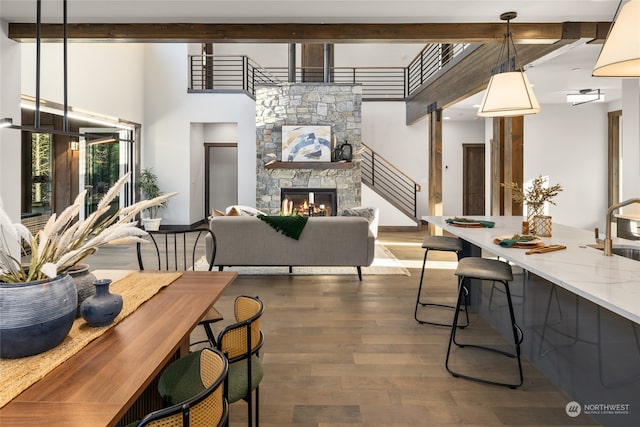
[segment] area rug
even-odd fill
[[[399,275],[410,276],[410,271],[383,245],[378,243],[375,245],[374,260],[370,267],[362,267],[362,275]],[[291,275],[357,275],[357,271],[355,267],[303,267],[294,266]],[[289,270],[287,266],[282,267],[225,267],[223,271],[234,271],[241,275],[289,275]],[[206,261],[201,259],[196,262],[195,267],[196,270],[206,270]]]

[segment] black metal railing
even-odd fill
[[[362,88],[362,99],[370,101],[375,100],[404,100],[406,96],[406,67],[331,67],[329,74],[330,83],[347,84],[360,84]],[[295,76],[297,82],[310,81],[323,81],[324,71],[322,67],[297,67]],[[288,67],[267,67],[268,72],[284,82],[289,80]]]
[[[457,44],[428,44],[411,62],[407,68],[407,92],[409,95],[418,89],[456,57],[472,45],[467,43],[461,43]]]
[[[390,162],[363,143],[361,155],[362,160],[361,164],[362,182],[368,186],[386,200],[407,215],[417,220],[417,194],[421,189],[420,185],[402,172]]]
[[[331,83],[362,84],[362,99],[366,101],[386,100],[393,101],[404,100],[425,84],[458,55],[468,48],[471,44],[428,44],[407,67],[332,67],[327,75]],[[262,84],[278,84],[289,81],[289,67],[262,67],[247,56],[222,56],[201,54],[203,55],[189,55],[190,71],[190,91],[235,90],[243,90],[255,95],[255,86]],[[295,80],[299,82],[308,81],[324,81],[324,71],[322,67],[297,67]]]
[[[227,90],[243,90],[255,95],[255,85],[264,84],[276,84],[281,82],[253,60],[246,56],[230,56],[204,55],[189,55],[190,71],[190,91]]]

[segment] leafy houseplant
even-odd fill
[[[158,177],[150,168],[143,169],[137,182],[137,187],[145,199],[149,200],[154,199],[162,195],[158,185]],[[151,207],[146,210],[148,214],[148,218],[143,218],[143,224],[146,230],[158,229],[160,222],[158,215],[160,209],[166,206],[166,201],[162,203]]]

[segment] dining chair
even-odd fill
[[[150,269],[165,270],[201,270],[212,271],[216,250],[216,241],[214,233],[207,227],[182,229],[152,231],[148,232],[150,244],[136,243],[137,257],[140,270]],[[207,339],[191,343],[191,345],[206,343],[212,348],[216,348],[216,338],[211,325],[222,320],[224,316],[212,305],[199,324],[204,328]],[[206,254],[206,236],[209,236],[212,243],[212,250],[208,258]]]
[[[224,426],[228,420],[228,404],[224,396],[224,386],[228,373],[228,359],[217,349],[203,348],[191,362],[194,366],[193,372],[198,373],[195,378],[186,377],[175,379],[182,383],[188,382],[198,384],[200,390],[195,395],[166,408],[150,413],[136,424],[130,424],[140,427],[144,426],[155,427],[205,427]],[[183,359],[178,359],[174,364],[180,363]]]
[[[259,385],[263,377],[263,368],[259,353],[264,341],[264,335],[260,326],[261,317],[264,311],[264,306],[261,300],[257,297],[241,295],[236,298],[234,304],[234,313],[236,322],[225,327],[218,336],[217,342],[218,350],[227,356],[229,363],[229,372],[225,389],[225,395],[229,404],[242,400],[246,401],[248,406],[247,415],[247,425],[252,426],[255,418],[255,426],[259,426]],[[194,363],[188,361],[198,357],[198,352],[193,352],[171,365],[164,371],[159,380],[158,389],[162,397],[170,404],[174,404],[198,392],[199,388],[192,383],[186,383],[180,379],[187,378],[192,378],[196,375]]]

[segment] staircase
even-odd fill
[[[361,163],[362,183],[366,185],[384,199],[418,224],[421,222],[417,216],[417,194],[421,189],[420,185],[403,173],[395,166],[362,142]]]

